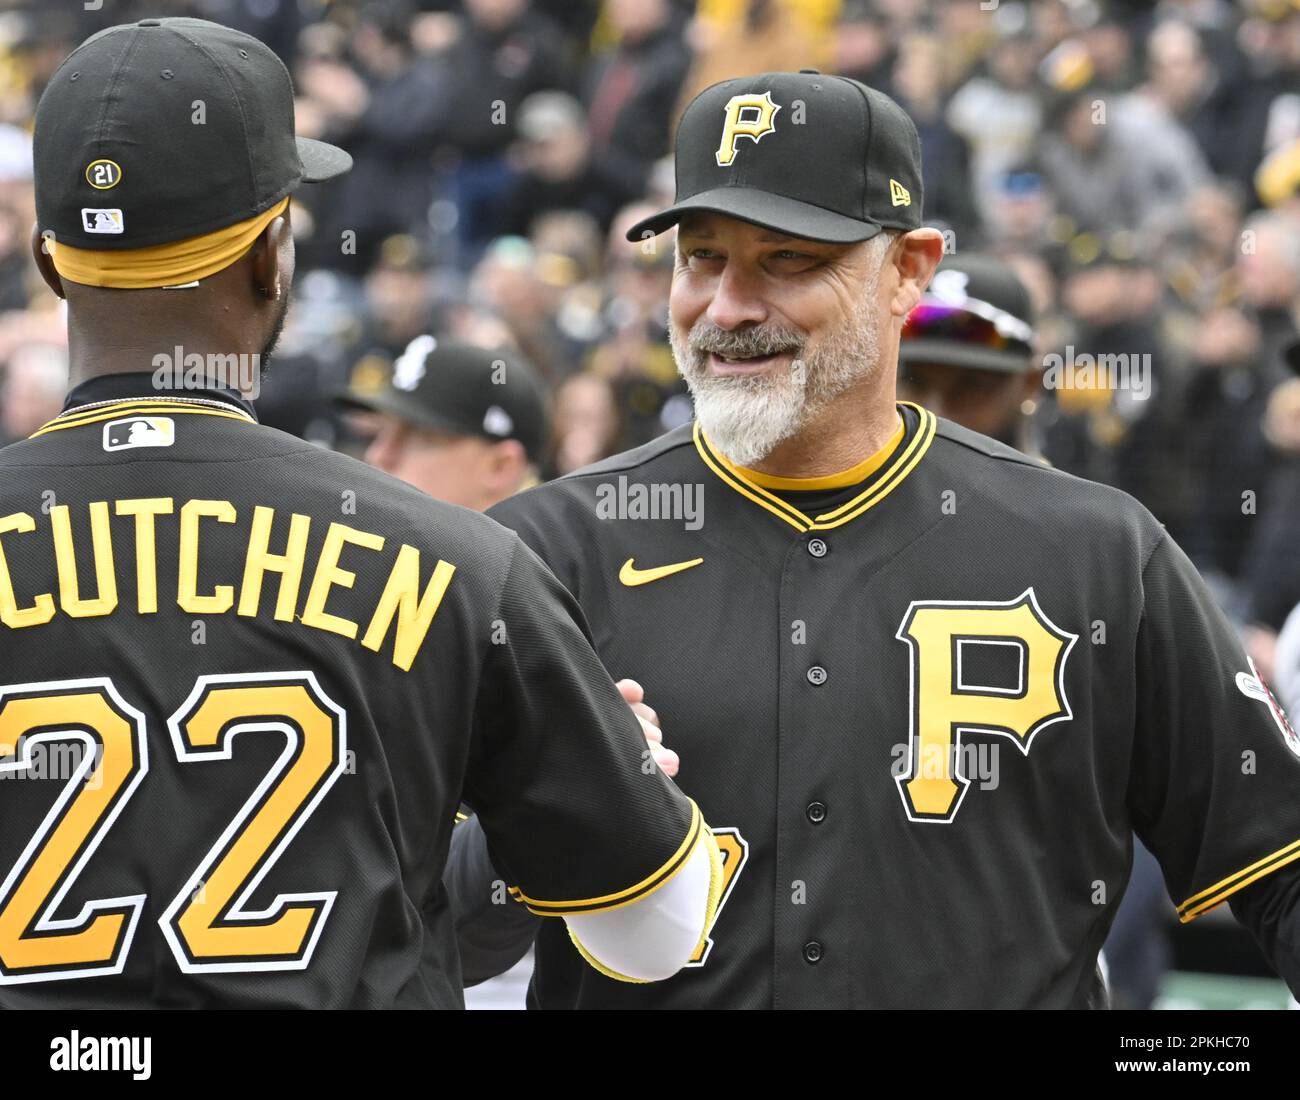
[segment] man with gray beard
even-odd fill
[[[913,124],[888,97],[853,80],[806,71],[729,80],[705,90],[685,111],[677,135],[677,203],[630,231],[652,248],[663,230],[678,227],[670,311],[674,356],[696,399],[697,421],[641,447],[510,499],[491,512],[539,553],[581,602],[599,654],[615,676],[635,678],[674,734],[680,788],[709,807],[726,861],[718,924],[685,970],[655,987],[620,983],[586,967],[560,930],[540,929],[530,1003],[543,1007],[1091,1007],[1107,1002],[1095,962],[1129,873],[1134,832],[1156,856],[1184,921],[1227,900],[1295,990],[1300,976],[1300,742],[1188,561],[1150,514],[1122,492],[1071,477],[895,397],[901,327],[941,260],[941,234],[921,225],[920,147]],[[702,518],[612,516],[596,506],[619,484],[701,486]],[[461,836],[455,904],[487,925],[509,920],[491,901],[495,872],[472,822]],[[990,765],[968,774],[969,747]]]

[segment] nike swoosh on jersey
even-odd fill
[[[629,558],[620,569],[619,579],[623,585],[630,587],[644,585],[703,563],[703,557],[683,562],[645,569],[637,569],[633,563],[635,558]]]

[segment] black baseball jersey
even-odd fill
[[[432,499],[362,464],[258,424],[238,397],[219,391],[157,395],[144,375],[97,379],[78,388],[61,418],[0,453],[0,1007],[461,1006],[460,969],[441,875],[459,802],[477,809],[499,865],[539,914],[605,909],[650,891],[680,864],[700,830],[699,811],[648,763],[641,730],[592,650],[574,601],[518,538],[483,516]]]
[[[705,807],[726,856],[726,894],[708,942],[689,968],[657,986],[622,986],[585,967],[559,928],[540,928],[532,1000],[541,1006],[1034,1007],[1096,1005],[1103,997],[1094,965],[1128,878],[1133,832],[1157,855],[1182,919],[1190,920],[1300,856],[1300,744],[1189,562],[1146,510],[1120,491],[1072,477],[912,406],[901,406],[905,429],[854,488],[815,482],[802,488],[735,469],[694,425],[498,505],[491,514],[519,532],[579,599],[607,668],[641,682],[683,764],[676,782]]]

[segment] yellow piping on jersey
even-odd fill
[[[211,406],[198,405],[193,401],[183,401],[164,396],[126,399],[72,409],[60,414],[41,428],[42,430],[53,425],[62,426],[69,426],[84,422],[88,422],[104,413],[146,413],[158,411],[163,405],[170,409],[180,407],[192,408],[197,407],[207,408]]]
[[[228,411],[188,404],[159,401],[131,401],[97,408],[92,412],[79,416],[74,414],[54,419],[41,427],[28,438],[34,438],[54,431],[83,426],[119,418],[137,415],[203,415],[240,420],[250,423],[257,422],[245,412],[231,407]]]
[[[1300,858],[1300,840],[1297,840],[1233,874],[1188,899],[1178,906],[1179,922],[1187,923],[1220,904],[1233,894],[1259,879]]]
[[[846,487],[863,482],[879,469],[889,458],[902,440],[905,430],[905,425],[900,415],[898,427],[885,445],[874,454],[851,467],[838,473],[820,477],[798,478],[778,476],[739,466],[732,467],[737,473],[753,484],[766,489],[779,490],[819,491]]]
[[[900,454],[897,450],[879,467],[885,471],[876,483],[851,500],[829,512],[812,517],[752,481],[737,467],[712,447],[697,421],[694,427],[694,441],[702,460],[728,486],[802,532],[832,529],[853,520],[878,503],[903,481],[926,453],[936,433],[937,420],[928,410],[908,402],[900,402],[917,410],[920,416],[920,423],[914,438]]]
[[[611,910],[636,902],[671,880],[685,865],[700,835],[701,829],[706,829],[698,805],[690,799],[692,810],[691,820],[686,837],[671,857],[659,868],[640,882],[622,891],[595,898],[556,902],[530,898],[517,888],[511,888],[510,893],[525,904],[532,913],[541,916],[557,916]]]

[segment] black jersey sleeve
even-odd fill
[[[1229,903],[1235,917],[1251,932],[1265,957],[1287,984],[1295,997],[1300,998],[1300,862],[1289,865],[1253,883],[1232,896]]]
[[[578,605],[535,554],[516,538],[514,552],[482,667],[464,796],[479,814],[493,861],[531,910],[541,915],[562,915],[611,908],[637,900],[666,882],[687,861],[702,828],[699,810],[661,772],[649,753],[638,723],[593,650]]]
[[[485,836],[477,816],[470,816],[454,828],[442,881],[452,907],[465,987],[473,986],[505,972],[522,959],[532,944],[540,921],[509,893],[491,861]]]
[[[1190,561],[1171,539],[1162,536],[1143,571],[1143,611],[1136,644],[1137,713],[1129,805],[1134,828],[1161,863],[1167,885],[1183,922],[1196,918],[1250,884],[1300,858],[1300,739],[1244,652],[1237,637]]]

